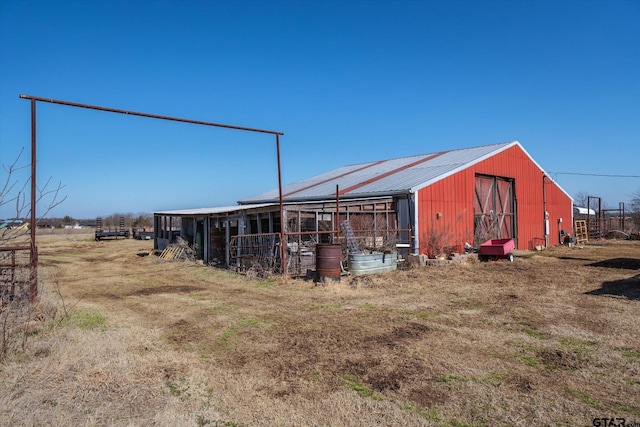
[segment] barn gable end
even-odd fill
[[[517,142],[505,149],[436,182],[417,190],[417,235],[423,252],[428,245],[429,240],[438,240],[439,236],[445,236],[452,242],[452,246],[459,246],[456,242],[483,243],[476,241],[483,236],[479,229],[479,219],[478,204],[482,206],[485,199],[478,203],[479,196],[476,186],[478,177],[495,177],[499,180],[512,183],[513,213],[508,208],[505,214],[501,209],[506,201],[502,198],[503,194],[496,195],[498,209],[493,212],[493,218],[488,218],[489,222],[509,221],[512,213],[514,218],[512,236],[502,236],[516,238],[517,248],[530,250],[560,243],[560,230],[571,230],[572,208],[572,200],[555,182],[554,183]],[[548,220],[548,238],[545,234],[546,220]],[[489,238],[495,238],[500,236],[484,236]],[[544,218],[547,211],[549,218]]]

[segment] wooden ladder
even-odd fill
[[[575,240],[576,244],[580,244],[584,243],[588,241],[588,235],[587,220],[574,220],[574,226]]]

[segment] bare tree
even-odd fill
[[[574,198],[574,205],[576,206],[583,207],[587,207],[588,199],[588,193],[587,193],[583,191],[576,193],[573,198]]]
[[[630,205],[630,211],[632,216],[636,231],[640,228],[640,188],[631,194]]]
[[[0,207],[9,207],[12,212],[11,218],[17,221],[13,224],[8,226],[0,231],[0,245],[5,245],[9,242],[22,241],[27,239],[29,227],[36,227],[41,218],[45,217],[51,210],[65,201],[67,196],[61,196],[61,191],[65,186],[59,183],[53,188],[49,177],[42,187],[36,185],[35,204],[40,207],[39,217],[35,224],[24,223],[20,227],[18,221],[31,216],[30,198],[26,196],[31,182],[31,177],[20,183],[20,179],[16,176],[20,170],[29,168],[30,164],[20,164],[20,159],[24,151],[23,147],[20,152],[12,163],[8,165],[2,164],[2,169],[4,177],[0,178]]]
[[[640,188],[635,192],[631,194],[630,207],[631,212],[635,213],[640,214]]]
[[[132,220],[131,225],[131,227],[136,228],[142,228],[151,227],[153,224],[153,218],[151,215],[147,214],[139,214],[136,218]]]

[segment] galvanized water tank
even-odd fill
[[[326,280],[327,278],[339,281],[340,279],[342,252],[342,248],[340,244],[319,244],[316,245],[316,271],[315,280],[317,282]]]
[[[373,274],[392,271],[397,269],[398,256],[396,252],[391,253],[375,252],[370,253],[354,254],[349,254],[348,259],[348,264],[349,272],[354,275]]]

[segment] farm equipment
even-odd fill
[[[135,228],[137,229],[133,229],[133,238],[139,240],[149,240],[153,239],[154,232],[153,229],[148,229],[144,228],[140,229],[141,228]]]
[[[98,217],[96,221],[95,240],[99,241],[103,239],[112,238],[118,239],[118,237],[129,238],[129,229],[125,228],[124,221],[124,217],[119,217],[119,226],[113,231],[110,227],[107,231],[103,227],[102,218]]]
[[[515,257],[511,251],[516,248],[514,239],[492,239],[481,244],[479,249],[478,258],[481,261],[485,261],[502,259],[506,259],[513,263]]]

